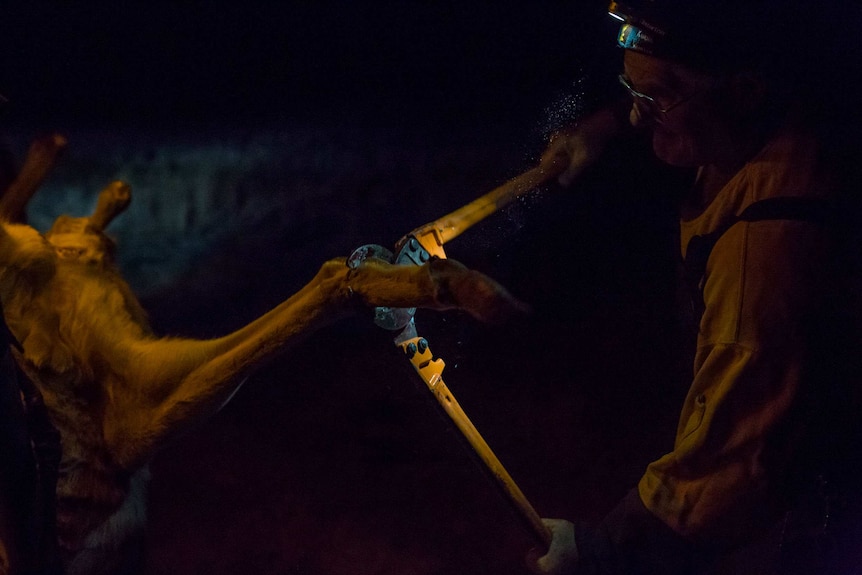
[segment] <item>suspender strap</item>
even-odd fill
[[[796,197],[777,197],[759,201],[751,204],[738,216],[738,221],[785,220],[797,220],[820,224],[824,224],[831,221],[835,218],[834,208],[832,203],[824,199]]]

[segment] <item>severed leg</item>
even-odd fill
[[[105,437],[111,451],[124,468],[133,469],[147,461],[159,447],[219,410],[246,378],[280,354],[319,329],[369,306],[418,307],[443,310],[459,308],[484,321],[500,321],[524,311],[525,307],[494,281],[451,260],[433,260],[422,266],[401,266],[371,259],[355,269],[348,268],[343,258],[326,262],[309,283],[280,305],[232,334],[212,340],[162,339],[145,338],[128,341],[105,341],[114,348],[105,351],[107,360],[116,371],[113,377],[122,390],[111,394],[111,401],[105,411]]]

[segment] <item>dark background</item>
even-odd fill
[[[0,39],[0,90],[10,98],[5,120],[9,144],[20,155],[31,137],[54,130],[69,136],[69,148],[29,214],[35,226],[65,212],[88,213],[99,187],[118,176],[133,184],[135,208],[115,222],[121,267],[146,306],[158,333],[210,337],[236,328],[283,300],[311,278],[321,263],[365,243],[392,245],[401,235],[466,203],[533,165],[550,134],[611,93],[620,62],[604,3],[541,0],[534,2],[236,2],[61,5],[37,1],[3,10]],[[316,575],[522,573],[524,554],[534,543],[384,332],[363,315],[323,330],[253,377],[221,413],[156,457],[152,464],[151,517],[145,572],[153,574],[299,573]],[[597,522],[636,481],[646,464],[669,448],[689,366],[678,307],[673,199],[678,179],[656,167],[638,143],[613,151],[571,191],[548,186],[483,222],[447,246],[447,255],[496,278],[534,308],[529,317],[502,327],[484,326],[457,312],[418,312],[417,325],[446,364],[445,381],[541,515]],[[266,158],[243,172],[236,166],[256,154]]]
[[[85,7],[39,2],[4,11],[2,49],[4,89],[13,102],[14,117],[108,124],[132,121],[190,125],[201,121],[294,119],[325,114],[392,116],[412,121],[421,116],[445,121],[483,115],[483,120],[525,112],[576,80],[599,52],[612,53],[606,35],[616,29],[605,17],[605,5],[546,0],[526,7],[518,3],[456,2],[234,2],[122,4],[92,3]]]

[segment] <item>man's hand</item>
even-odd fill
[[[527,566],[531,572],[537,575],[569,575],[574,573],[578,558],[578,552],[574,534],[574,526],[571,522],[561,519],[543,519],[542,521],[552,531],[552,541],[545,554],[540,556],[542,550],[535,548],[528,553],[526,558]]]
[[[609,142],[622,130],[624,124],[620,120],[619,103],[602,109],[578,121],[575,125],[554,133],[551,137],[548,146],[541,156],[540,166],[546,170],[559,172],[558,181],[562,186],[567,187],[587,168],[600,158]]]

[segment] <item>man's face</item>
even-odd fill
[[[636,52],[627,49],[624,59],[624,77],[633,89],[652,98],[652,103],[640,98],[635,98],[630,115],[630,122],[636,126],[645,126],[652,130],[652,142],[654,151],[659,159],[670,165],[685,167],[697,167],[712,163],[721,153],[728,140],[728,126],[723,112],[713,91],[714,80],[680,65]]]

